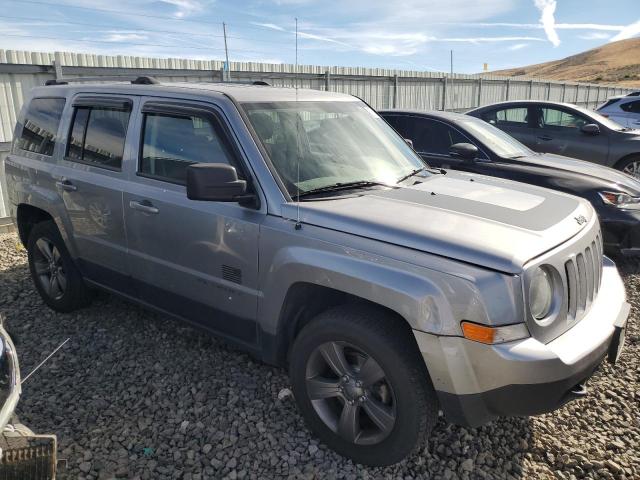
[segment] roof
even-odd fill
[[[531,104],[538,105],[565,106],[563,107],[575,108],[577,105],[565,102],[560,102],[548,100],[510,100],[508,101],[496,102],[491,104],[479,107],[469,110],[469,112],[475,111],[482,110],[489,108],[493,109],[493,108],[502,106]]]
[[[275,87],[259,85],[226,83],[164,82],[148,85],[131,84],[119,82],[111,83],[77,83],[65,85],[55,85],[43,87],[44,91],[53,91],[53,89],[61,89],[77,92],[89,91],[93,93],[109,92],[125,94],[148,94],[152,91],[160,91],[167,93],[179,94],[189,90],[200,95],[215,94],[224,94],[239,102],[267,102],[290,101],[356,101],[355,97],[345,94],[308,89],[299,89],[283,87]]]

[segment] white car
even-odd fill
[[[636,91],[626,96],[614,97],[609,99],[597,109],[598,112],[625,127],[629,128],[640,129],[640,91]]]

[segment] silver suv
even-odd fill
[[[19,117],[12,151],[6,162],[12,215],[28,251],[31,274],[42,299],[55,310],[68,312],[88,304],[96,286],[200,326],[247,349],[265,362],[288,366],[295,399],[311,430],[334,450],[363,464],[384,465],[400,461],[427,437],[442,409],[447,420],[474,427],[502,415],[530,415],[550,411],[585,393],[584,383],[608,354],[614,362],[622,347],[629,308],[615,264],[602,255],[602,238],[596,214],[588,201],[558,192],[493,178],[429,168],[377,113],[353,96],[315,91],[228,84],[158,84],[143,78],[130,84],[54,85],[34,89]]]

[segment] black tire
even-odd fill
[[[337,307],[322,313],[305,326],[295,339],[290,355],[290,376],[294,395],[298,406],[310,429],[327,445],[340,454],[362,464],[374,466],[384,466],[399,462],[424,443],[436,422],[438,413],[437,398],[423,360],[408,327],[399,323],[397,319],[381,310],[363,304]],[[349,375],[340,376],[328,361],[324,370],[322,364],[328,356],[327,351],[342,351],[350,370]],[[351,378],[378,377],[383,374],[384,378],[376,383],[353,381],[361,388],[354,389]],[[374,376],[363,373],[371,359],[382,369]],[[343,418],[356,418],[357,428],[342,428]],[[311,389],[320,392],[312,402],[310,395]],[[387,416],[378,415],[381,404]],[[390,428],[388,419],[393,416],[393,424]],[[340,392],[335,392],[335,381]],[[325,391],[329,398],[322,398]],[[372,421],[376,415],[379,422]],[[331,390],[324,390],[328,384]]]
[[[637,179],[640,179],[640,155],[632,155],[619,161],[615,166],[615,168]]]
[[[62,312],[70,312],[88,305],[92,297],[91,293],[74,263],[54,222],[50,221],[43,221],[33,226],[28,239],[27,246],[29,269],[36,289],[46,304],[55,311]],[[47,245],[49,251],[47,255]]]

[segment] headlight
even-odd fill
[[[548,316],[552,306],[553,298],[553,284],[551,275],[545,267],[537,267],[531,279],[529,290],[529,308],[531,313],[536,320],[541,320]]]
[[[605,204],[614,206],[618,208],[627,209],[640,209],[640,198],[629,195],[625,193],[619,192],[599,192],[599,194]]]

